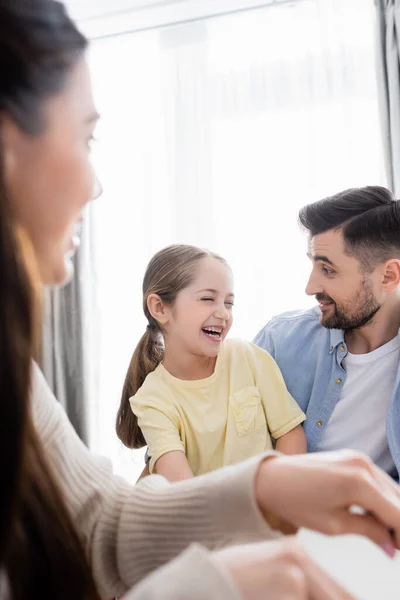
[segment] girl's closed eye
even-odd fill
[[[200,299],[203,301],[209,301],[213,302],[214,300],[213,298],[209,297],[205,297]]]

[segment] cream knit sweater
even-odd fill
[[[70,512],[88,550],[95,579],[102,597],[110,598],[127,592],[126,600],[179,600],[183,599],[200,600],[240,599],[241,595],[227,573],[215,562],[209,550],[233,543],[254,541],[280,536],[265,523],[256,505],[253,491],[255,474],[261,458],[255,459],[177,484],[169,484],[163,477],[155,475],[146,478],[133,487],[120,478],[113,475],[110,461],[92,454],[79,439],[64,412],[53,396],[39,368],[34,364],[32,390],[34,421],[55,473],[59,477]]]

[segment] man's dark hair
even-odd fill
[[[308,232],[311,238],[319,234],[332,230],[341,231],[344,240],[346,252],[359,260],[363,269],[367,271],[372,271],[378,263],[383,262],[391,258],[400,258],[400,203],[387,188],[377,186],[369,186],[360,188],[352,188],[303,207],[299,213],[299,221],[302,228]]]

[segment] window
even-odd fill
[[[231,334],[251,339],[274,313],[313,305],[304,293],[309,268],[303,237],[297,226],[297,210],[304,204],[352,186],[384,183],[374,67],[373,6],[363,0],[298,0],[232,14],[95,41],[90,58],[98,108],[102,116],[94,159],[105,193],[93,211],[98,316],[95,321],[100,333],[93,401],[93,446],[114,459],[117,470],[133,480],[142,469],[141,454],[122,450],[114,431],[115,415],[129,358],[146,325],[141,309],[141,282],[146,265],[153,253],[169,243],[182,242],[204,246],[222,254],[232,266],[236,282],[235,324]]]

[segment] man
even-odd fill
[[[299,221],[308,234],[308,255],[313,266],[306,290],[307,295],[314,295],[318,303],[317,308],[283,314],[273,318],[256,337],[255,343],[270,352],[279,366],[289,390],[307,416],[304,426],[310,451],[322,451],[343,448],[351,448],[363,451],[388,473],[397,478],[400,471],[400,290],[400,204],[387,189],[380,187],[367,187],[348,190],[305,207],[300,212]]]

